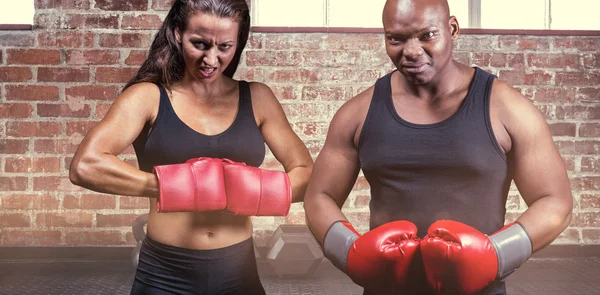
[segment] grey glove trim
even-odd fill
[[[520,224],[516,223],[511,226],[489,237],[496,251],[498,259],[498,278],[502,281],[504,280],[530,258],[532,254],[532,243],[526,231]]]
[[[324,243],[324,254],[332,263],[332,264],[345,273],[348,274],[347,267],[347,258],[350,247],[358,237],[357,235],[341,223],[341,221],[337,221],[330,227],[325,236]]]

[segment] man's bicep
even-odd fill
[[[554,142],[549,126],[540,112],[530,101],[524,98],[515,100],[507,125],[512,144],[512,150],[509,156],[513,170],[515,183],[524,199],[529,206],[538,199],[548,196],[570,196],[570,187],[564,162]]]

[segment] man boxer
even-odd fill
[[[304,203],[307,223],[317,240],[323,244],[326,256],[339,268],[365,289],[366,294],[506,294],[503,280],[537,251],[551,243],[567,226],[571,220],[572,196],[564,163],[554,144],[549,127],[536,107],[516,90],[485,71],[459,63],[452,58],[452,46],[459,34],[458,20],[450,14],[446,0],[387,0],[383,12],[386,51],[397,69],[381,78],[373,86],[345,103],[332,119],[324,146],[315,163]],[[361,237],[349,224],[340,209],[347,198],[361,169],[371,187],[370,231]],[[512,180],[529,208],[515,221],[505,227],[505,205]],[[404,245],[416,228],[421,239],[419,251],[390,251],[389,242],[364,248],[360,239],[391,241]],[[377,276],[369,277],[367,284],[350,269],[356,257],[354,251],[380,264],[380,269],[368,264],[368,269],[379,269]],[[374,289],[371,285],[383,285],[391,279],[397,284],[384,291]],[[371,257],[386,257],[376,261]],[[411,222],[415,229],[407,227]]]

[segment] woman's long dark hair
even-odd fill
[[[182,79],[185,71],[185,63],[183,59],[181,45],[176,41],[175,31],[177,27],[181,33],[186,30],[189,17],[198,12],[202,12],[215,16],[225,18],[231,18],[239,22],[239,29],[236,52],[233,59],[224,72],[225,76],[232,78],[236,71],[249,35],[250,25],[249,9],[245,0],[175,0],[161,27],[157,33],[150,48],[148,56],[135,76],[125,85],[124,90],[134,84],[142,82],[155,82],[160,83],[169,89],[175,83]]]

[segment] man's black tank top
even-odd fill
[[[429,225],[439,219],[451,219],[467,224],[488,235],[503,227],[506,201],[512,178],[506,157],[498,143],[493,132],[490,119],[490,93],[495,76],[475,67],[475,74],[465,98],[456,113],[441,122],[430,124],[415,124],[402,119],[397,113],[392,100],[390,80],[392,73],[380,78],[375,84],[373,97],[360,135],[358,149],[361,167],[371,189],[370,214],[370,229],[394,220],[408,220],[416,224],[420,238],[426,235]],[[505,294],[503,284],[497,284],[482,294]]]
[[[189,159],[199,157],[227,158],[237,162],[243,162],[250,166],[259,167],[264,159],[266,150],[264,140],[256,123],[252,107],[250,90],[248,82],[239,80],[239,100],[237,116],[231,126],[220,134],[210,136],[199,133],[181,121],[175,112],[165,89],[161,84],[156,84],[160,91],[160,101],[158,113],[153,126],[146,125],[138,137],[134,142],[133,146],[137,156],[140,169],[151,173],[153,166],[183,163]]]

